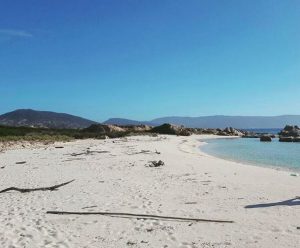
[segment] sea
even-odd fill
[[[239,138],[225,139],[213,139],[205,140],[205,145],[201,146],[201,150],[206,153],[223,159],[261,166],[269,167],[273,167],[296,171],[300,172],[300,143],[291,143],[279,142],[278,138],[274,138],[272,142],[262,142],[257,138]],[[281,129],[260,129],[256,131],[252,129],[251,131],[265,133],[270,133],[277,134]]]
[[[243,129],[241,130],[248,131],[256,133],[264,133],[273,134],[277,134],[283,129],[281,128],[274,128],[270,129],[271,128],[267,129]]]

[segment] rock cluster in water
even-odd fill
[[[279,133],[279,141],[282,142],[300,142],[300,128],[298,126],[294,126],[288,125]]]
[[[272,137],[267,135],[263,135],[260,137],[260,141],[265,142],[271,142],[272,141]]]

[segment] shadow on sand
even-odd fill
[[[288,200],[279,202],[269,203],[258,204],[252,205],[248,205],[244,207],[247,208],[262,208],[278,206],[300,206],[300,197],[298,197]]]

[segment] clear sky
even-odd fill
[[[172,115],[195,116],[220,114],[231,115],[261,115],[300,114],[300,0],[88,0],[0,0],[0,114],[19,108],[29,108],[71,113],[99,121],[112,117],[122,117],[143,120]]]

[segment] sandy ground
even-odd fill
[[[122,247],[278,247],[299,247],[300,239],[300,200],[288,201],[300,194],[300,177],[294,177],[288,172],[236,163],[215,158],[202,153],[199,149],[199,139],[205,136],[178,137],[174,136],[162,136],[156,137],[138,136],[125,139],[105,140],[83,140],[63,144],[63,148],[55,148],[56,144],[43,147],[15,149],[0,153],[0,190],[12,186],[27,188],[49,186],[75,179],[75,181],[55,191],[38,191],[25,194],[13,191],[0,194],[0,247],[77,247],[117,248]],[[228,220],[235,221],[230,224],[123,218],[95,215],[86,216],[68,215],[50,215],[45,212],[49,210],[80,211],[104,211]],[[161,160],[165,162],[164,166],[155,168],[147,167],[148,161]],[[88,148],[91,151],[107,151],[100,153],[93,153],[71,156],[72,153],[86,152]],[[149,153],[138,153],[148,149]],[[26,164],[15,164],[24,160]]]

